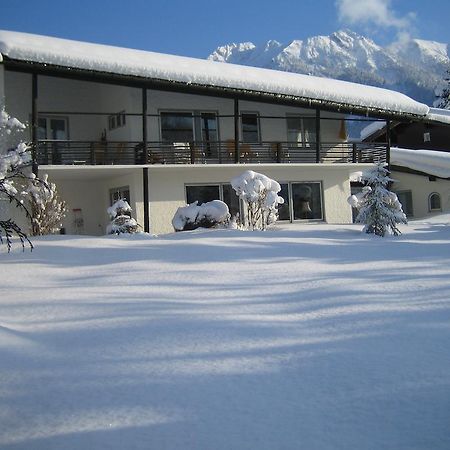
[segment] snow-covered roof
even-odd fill
[[[394,91],[337,80],[265,69],[150,52],[62,39],[24,33],[0,30],[0,53],[9,59],[86,70],[176,82],[185,84],[247,91],[336,104],[349,109],[356,108],[382,112],[390,114],[425,116],[429,110],[428,106],[415,101],[403,94]]]
[[[443,178],[450,178],[450,153],[430,150],[415,150],[392,147],[391,150],[391,154],[390,161],[392,165],[400,166],[426,173],[427,174]]]
[[[360,132],[360,140],[364,140],[373,134],[381,130],[386,127],[386,122],[382,120],[378,121],[376,121],[372,122],[363,128]]]
[[[435,122],[440,122],[446,124],[450,124],[450,110],[438,108],[430,108],[428,113],[426,117],[428,119]]]

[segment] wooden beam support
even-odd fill
[[[149,171],[148,167],[144,167],[143,170],[143,192],[144,214],[144,232],[148,233],[150,232],[149,201]]]
[[[235,163],[238,164],[240,159],[239,142],[239,138],[240,134],[239,131],[240,127],[239,108],[239,99],[235,97],[234,102],[234,126],[235,156]]]

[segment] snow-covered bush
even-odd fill
[[[31,220],[32,216],[31,212],[25,201],[29,196],[30,191],[37,186],[41,185],[45,186],[45,183],[37,178],[31,171],[31,156],[29,146],[20,139],[20,135],[26,129],[25,125],[15,118],[12,117],[0,106],[0,196],[13,204],[23,212],[27,218]],[[23,248],[25,247],[25,243],[29,243],[31,250],[33,246],[26,234],[16,222],[10,218],[0,220],[0,243],[6,243],[9,252],[11,249],[13,235],[19,238]]]
[[[191,230],[202,227],[203,228],[209,228],[217,226],[226,226],[230,219],[230,215],[228,207],[225,203],[219,200],[214,200],[198,205],[198,201],[196,201],[183,207],[178,208],[172,220],[172,224],[176,232],[177,231],[184,231]]]
[[[247,170],[239,176],[232,179],[231,184],[236,193],[244,202],[247,208],[247,227],[252,230],[264,230],[278,219],[278,205],[284,203],[284,199],[277,194],[281,191],[281,187],[279,183],[262,174],[249,170]]]
[[[402,209],[402,206],[394,192],[389,191],[388,186],[393,180],[389,177],[389,173],[382,163],[362,173],[361,181],[366,185],[360,193],[350,196],[348,201],[351,206],[358,209],[357,223],[361,223],[365,225],[363,231],[370,234],[373,234],[384,237],[386,233],[391,233],[395,236],[401,234],[396,225],[402,223],[407,224],[407,219]]]
[[[111,219],[111,223],[107,226],[107,234],[123,234],[121,233],[130,234],[137,233],[139,226],[135,219],[130,216],[132,209],[128,203],[125,199],[118,199],[112,206],[107,209],[107,211]]]
[[[42,235],[58,233],[62,226],[62,221],[65,216],[66,210],[66,206],[65,202],[60,200],[54,183],[48,182],[48,177],[46,174],[41,182],[34,181],[27,190],[32,199],[32,227],[31,231],[33,235]]]

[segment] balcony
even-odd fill
[[[331,163],[359,163],[386,162],[387,144],[379,143],[322,142],[319,148],[313,143],[307,145],[295,144],[287,142],[272,142],[246,143],[240,142],[237,146],[233,140],[223,141],[166,143],[160,142],[140,142],[118,141],[39,140],[37,144],[36,157],[39,165],[120,165],[163,164],[265,164],[279,163],[284,164]]]

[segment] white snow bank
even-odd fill
[[[252,67],[227,64],[211,61],[89,43],[23,33],[0,30],[0,53],[14,59],[112,73],[218,87],[238,89],[299,97],[329,102],[334,102],[351,106],[376,109],[423,116],[429,112],[428,106],[417,102],[403,94],[389,90],[342,81]]]
[[[430,150],[415,150],[392,147],[391,150],[391,164],[405,167],[443,178],[450,178],[450,153]]]

